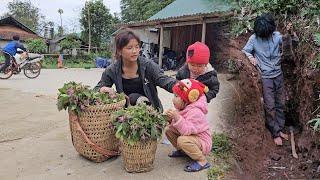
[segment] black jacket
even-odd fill
[[[138,57],[138,71],[139,75],[143,81],[143,88],[146,96],[154,107],[156,107],[160,112],[164,111],[162,105],[158,96],[157,87],[158,86],[172,93],[172,88],[176,82],[176,80],[164,74],[163,70],[155,63],[152,61],[144,59],[146,58]],[[119,93],[123,92],[122,75],[122,60],[117,60],[112,64],[106,68],[106,69],[103,73],[100,81],[94,89],[98,90],[103,86],[110,87],[115,84],[117,92]]]
[[[196,78],[196,80],[197,80],[205,84],[209,89],[209,91],[205,94],[207,99],[208,104],[211,100],[211,99],[215,98],[217,93],[219,92],[219,88],[220,84],[217,77],[217,73],[213,68],[210,71]],[[177,73],[176,78],[178,80],[180,80],[190,78],[190,71],[188,68],[187,64],[186,64],[180,68]]]

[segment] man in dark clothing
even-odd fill
[[[10,66],[10,62],[11,58],[12,58],[16,55],[18,47],[19,48],[25,51],[26,51],[26,49],[20,42],[20,37],[18,35],[14,35],[13,38],[13,40],[8,43],[3,49],[3,54],[5,58],[5,64],[1,67],[0,68],[0,73],[4,71],[6,68]]]

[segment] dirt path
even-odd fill
[[[102,70],[98,69],[85,70],[79,69],[65,69],[61,70],[44,70],[38,79],[30,80],[22,75],[14,76],[11,80],[0,81],[0,114],[0,179],[92,179],[187,179],[206,179],[206,171],[195,173],[185,173],[182,169],[188,160],[182,159],[173,160],[166,156],[173,148],[169,145],[159,144],[156,156],[155,167],[153,171],[147,173],[137,174],[132,174],[126,173],[122,166],[121,157],[115,158],[102,163],[93,163],[81,157],[72,146],[69,127],[67,117],[67,113],[63,111],[57,112],[55,96],[56,98],[57,88],[62,87],[63,83],[71,80],[92,86],[96,84],[100,78]],[[234,94],[233,85],[226,81],[226,75],[220,74],[221,88],[219,95],[210,105],[210,109],[208,117],[212,128],[216,131],[223,131],[224,123],[232,117]],[[171,101],[172,95],[160,89],[159,94],[165,108],[171,107]]]

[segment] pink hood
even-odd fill
[[[204,95],[200,97],[197,101],[186,106],[186,108],[184,110],[180,111],[180,115],[182,115],[188,113],[188,111],[193,110],[191,109],[197,108],[201,110],[203,114],[207,115],[206,114],[208,113],[208,106],[206,98],[206,96]]]

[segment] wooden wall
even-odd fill
[[[206,25],[206,42],[211,52],[212,57],[209,61],[213,64],[220,64],[229,58],[227,55],[228,51],[226,46],[229,44],[229,38],[227,37],[228,31],[228,27],[227,23],[211,23]],[[201,42],[202,25],[191,25],[189,26],[182,26],[170,28],[171,32],[171,49],[177,52],[178,56],[183,52],[184,54],[186,51],[188,46],[193,43],[197,41]]]

